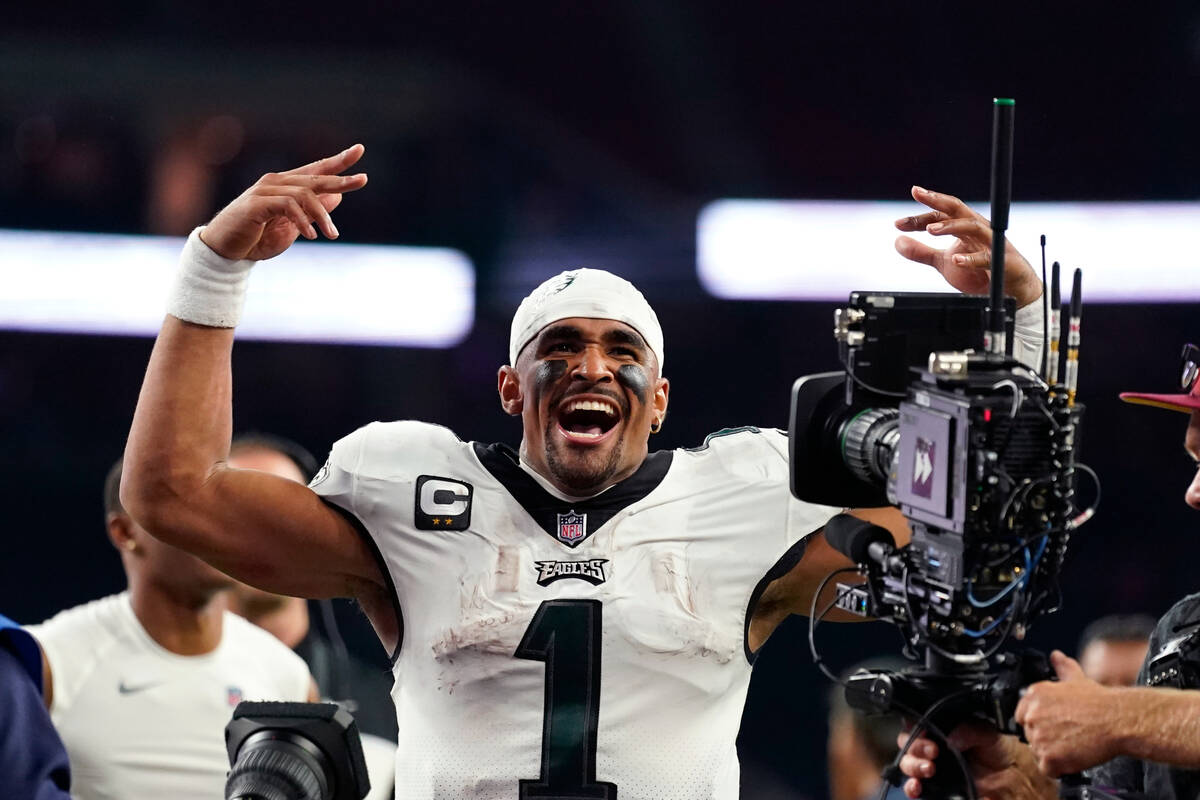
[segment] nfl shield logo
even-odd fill
[[[229,706],[236,706],[243,700],[243,694],[240,688],[232,686],[227,686],[227,702]]]
[[[584,538],[586,534],[586,514],[578,514],[572,510],[569,514],[557,514],[558,524],[558,538],[563,542],[574,545]]]

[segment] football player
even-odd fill
[[[280,254],[298,237],[339,236],[330,216],[345,194],[365,186],[366,174],[343,175],[364,153],[359,146],[289,172],[267,174],[187,240],[180,275],[146,375],[127,447],[126,503],[146,528],[251,584],[276,593],[312,597],[357,597],[393,658],[398,721],[397,792],[408,798],[730,798],[739,792],[736,737],[755,653],[787,615],[807,612],[822,578],[848,562],[825,543],[820,528],[838,509],[799,502],[789,495],[786,435],[750,426],[718,432],[694,449],[650,452],[649,437],[662,426],[668,407],[664,337],[653,309],[630,283],[602,270],[572,270],[549,279],[523,300],[512,321],[508,363],[497,372],[500,406],[523,421],[520,448],[462,441],[447,428],[413,421],[372,423],[339,441],[309,487],[226,465],[231,423],[230,352],[252,263]],[[951,276],[978,279],[979,230],[953,229],[954,249],[909,252]],[[1023,307],[1041,295],[1026,263],[1009,281]],[[956,198],[922,193],[937,219],[954,219]],[[897,511],[859,511],[906,539]]]

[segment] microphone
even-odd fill
[[[871,561],[882,562],[896,546],[891,532],[882,527],[847,514],[840,514],[829,520],[824,527],[825,540],[837,551],[859,564]]]

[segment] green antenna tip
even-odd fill
[[[994,98],[994,105],[1012,106],[1016,105],[1014,99],[1010,98],[1001,98],[997,97],[999,98]]]

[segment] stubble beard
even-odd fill
[[[545,432],[547,466],[555,479],[570,490],[572,494],[583,495],[592,494],[608,487],[617,471],[623,453],[624,439],[619,437],[609,449],[607,455],[597,452],[592,448],[581,447],[575,448],[561,441],[554,429],[555,423],[551,422]]]

